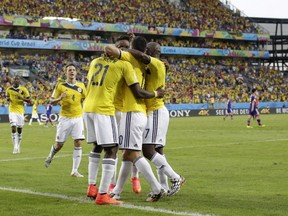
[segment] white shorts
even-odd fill
[[[22,128],[24,125],[24,114],[20,114],[11,112],[10,114],[9,112],[9,121],[11,126],[15,126],[19,128]]]
[[[32,114],[31,118],[34,119],[38,119],[39,117],[37,113],[33,114]]]
[[[115,146],[115,144],[118,144],[118,129],[115,116],[105,115],[93,113],[84,113],[83,116],[87,131],[87,142],[90,143],[96,143],[99,145],[111,146]]]
[[[169,113],[166,107],[159,108],[161,109],[150,111],[148,113],[148,117],[147,124],[145,130],[143,134],[143,143],[146,144],[155,144],[159,147],[160,146],[161,147],[166,145],[166,137],[169,124]]]
[[[115,114],[117,125],[119,129],[120,121],[122,116],[122,112],[120,111],[116,111]]]
[[[58,120],[56,138],[56,142],[65,142],[67,139],[69,135],[71,135],[73,140],[83,140],[85,139],[84,132],[84,126],[83,119],[82,117],[72,118],[71,118],[60,116]]]
[[[141,151],[142,149],[143,134],[145,127],[147,123],[147,118],[145,114],[141,112],[123,112],[121,117],[119,131],[119,149],[124,149],[137,150]]]

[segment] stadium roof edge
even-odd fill
[[[288,17],[287,19],[283,18],[271,18],[255,17],[249,17],[249,20],[250,18],[253,22],[260,23],[277,23],[288,24]]]

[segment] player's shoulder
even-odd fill
[[[76,85],[81,88],[85,88],[85,84],[83,82],[79,81],[78,80]]]
[[[150,56],[150,62],[151,64],[155,64],[160,65],[165,67],[165,66],[164,62],[157,58]]]

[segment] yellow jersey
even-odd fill
[[[135,72],[133,69],[132,65],[128,62],[117,59],[112,59],[105,57],[102,57],[95,59],[91,62],[89,70],[87,77],[88,81],[87,92],[87,96],[84,102],[84,112],[89,112],[101,114],[106,115],[115,115],[115,107],[114,102],[116,93],[120,86],[124,85],[124,81],[129,86],[138,82]]]
[[[122,91],[123,97],[123,106],[121,111],[124,112],[142,112],[146,114],[146,107],[144,99],[137,99],[133,94],[129,86],[123,85]],[[129,52],[121,51],[121,55],[120,59],[123,60],[127,61],[131,63],[136,73],[137,78],[139,82],[140,87],[144,89],[145,79],[145,65],[140,62],[135,58]]]
[[[53,92],[51,97],[56,98],[60,97],[62,93],[66,92],[66,97],[62,98],[60,102],[61,108],[59,115],[71,118],[81,117],[83,112],[82,105],[82,101],[85,99],[86,95],[86,90],[85,85],[81,82],[77,82],[73,85],[66,82],[58,82]]]
[[[12,86],[11,86],[6,89],[6,97],[8,97],[10,98],[9,107],[9,112],[17,113],[20,114],[24,114],[24,102],[22,99],[18,99],[18,97],[25,98],[29,98],[30,96],[30,95],[26,87],[22,86],[20,86],[16,88]]]
[[[34,103],[33,107],[32,108],[32,114],[37,114],[37,109],[38,105]]]
[[[164,63],[160,60],[156,58],[152,57],[150,57],[151,61],[150,62],[147,66],[146,75],[145,89],[148,91],[154,91],[162,85],[164,90],[165,86],[166,74],[166,69]],[[162,98],[153,98],[151,99],[147,99],[145,100],[146,106],[148,111],[151,111],[156,110],[163,107],[164,106],[164,102]]]

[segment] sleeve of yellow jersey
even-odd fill
[[[152,57],[150,57],[150,64],[149,62],[148,66],[151,72],[152,71],[157,71],[157,69],[160,70],[158,69],[162,69],[164,68],[165,70],[165,67],[164,63],[160,60],[156,58]]]
[[[131,63],[124,61],[123,63],[124,65],[123,70],[123,74],[125,81],[128,86],[131,86],[133,84],[138,83],[138,80],[135,72],[131,64]]]
[[[120,59],[126,61],[131,62],[131,60],[132,54],[128,52],[124,51],[121,51],[121,54]]]
[[[9,86],[6,90],[6,97],[10,97],[10,90],[9,92],[10,88]]]
[[[58,82],[55,87],[54,89],[51,97],[56,98],[58,98],[60,95],[60,90],[59,92],[60,84],[59,82]]]
[[[87,94],[87,91],[85,86],[82,82],[82,86],[81,86],[83,90],[82,95],[82,99],[85,99]]]
[[[27,88],[23,88],[24,95],[24,99],[25,98],[31,97],[30,96],[29,92]]]

